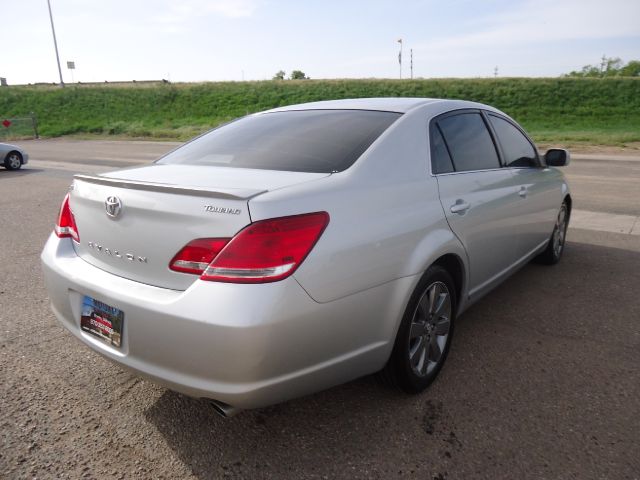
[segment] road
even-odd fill
[[[380,386],[371,376],[317,394],[227,419],[219,418],[205,401],[186,397],[132,376],[86,348],[60,327],[50,311],[38,258],[74,172],[97,172],[147,162],[175,145],[146,142],[96,142],[55,140],[23,143],[33,160],[22,172],[0,171],[0,379],[0,478],[351,478],[504,479],[522,478],[639,479],[640,475],[640,269],[640,161],[622,158],[576,158],[566,170],[573,189],[575,212],[563,261],[553,268],[530,264],[460,317],[452,349],[439,379],[423,394],[409,397]]]

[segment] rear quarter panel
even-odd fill
[[[330,223],[317,244],[294,276],[314,300],[321,303],[330,302],[403,277],[418,276],[412,286],[419,280],[419,275],[437,258],[444,253],[455,253],[464,260],[464,250],[448,227],[439,201],[436,181],[429,173],[429,161],[427,127],[428,117],[421,111],[411,111],[403,116],[387,130],[351,168],[321,180],[265,194],[251,200],[249,206],[253,220],[316,211],[327,211],[330,215]],[[412,291],[406,291],[406,299]]]

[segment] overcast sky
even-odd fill
[[[409,49],[413,49],[414,77],[492,77],[496,65],[500,76],[555,76],[597,62],[603,54],[628,60],[640,58],[640,0],[326,0],[51,0],[64,79],[71,82],[71,72],[65,67],[68,60],[76,61],[75,81],[163,79],[178,81],[254,80],[270,79],[276,71],[300,69],[313,78],[398,78],[398,39],[403,38],[403,77],[409,77]],[[11,84],[57,81],[58,75],[46,0],[0,0],[0,16],[3,20],[3,39],[0,49],[0,74]]]

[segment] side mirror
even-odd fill
[[[569,165],[570,161],[570,154],[568,150],[562,149],[550,149],[544,154],[544,159],[547,166],[560,167]]]

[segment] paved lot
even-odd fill
[[[460,318],[453,347],[442,375],[425,394],[409,397],[383,388],[369,377],[321,393],[226,420],[217,416],[206,402],[179,395],[132,376],[88,350],[58,325],[49,309],[38,259],[73,171],[94,172],[147,161],[171,146],[149,142],[24,142],[34,159],[23,172],[0,171],[0,398],[0,478],[437,478],[519,478],[640,479],[640,236],[633,233],[640,211],[640,161],[620,159],[577,159],[567,170],[574,192],[574,206],[581,214],[569,233],[569,243],[562,262],[553,268],[530,264]]]

